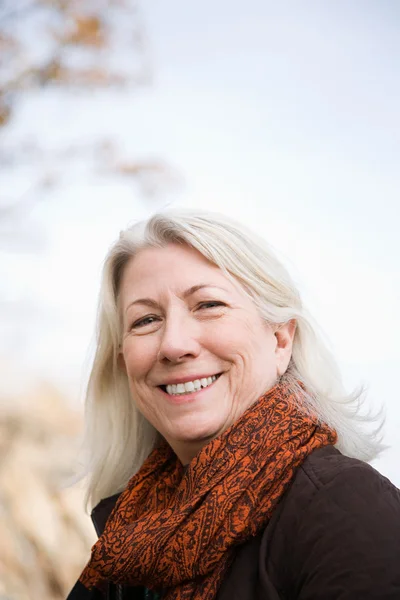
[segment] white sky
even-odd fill
[[[400,167],[400,4],[393,0],[314,0],[273,2],[269,0],[202,2],[146,0],[143,11],[155,72],[154,86],[130,95],[113,93],[65,98],[61,103],[52,96],[27,100],[16,123],[6,133],[10,140],[38,136],[46,149],[57,148],[66,143],[83,143],[109,136],[117,140],[128,157],[159,157],[169,162],[181,178],[181,186],[162,197],[156,206],[172,204],[208,208],[225,212],[258,230],[276,249],[299,284],[304,299],[330,339],[349,386],[365,381],[374,404],[384,403],[387,410],[386,442],[392,446],[377,466],[400,486],[400,395],[394,382],[400,366],[398,305],[400,300]],[[156,205],[144,204],[126,183],[100,172],[89,177],[72,160],[61,172],[65,186],[35,208],[25,229],[36,225],[48,244],[38,255],[29,252],[0,256],[0,271],[8,310],[1,326],[4,384],[27,382],[38,375],[62,385],[77,402],[93,327],[100,266],[108,246],[129,222],[148,215]],[[29,187],[33,173],[23,168],[0,183],[15,194]]]

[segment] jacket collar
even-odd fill
[[[91,513],[91,518],[95,529],[98,536],[100,536],[103,532],[107,521],[121,493],[117,493],[100,501],[93,509]]]

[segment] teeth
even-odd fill
[[[213,376],[183,383],[166,385],[166,389],[167,393],[171,395],[177,395],[187,393],[191,393],[200,390],[203,386],[203,388],[207,387],[213,383],[217,378],[214,374]]]
[[[194,383],[195,382],[188,382],[184,384],[185,390],[187,392],[193,392],[195,390]]]

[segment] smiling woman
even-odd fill
[[[377,429],[368,432],[368,419],[360,417],[360,393],[346,394],[332,356],[323,345],[286,270],[262,241],[221,215],[177,211],[158,215],[123,232],[106,259],[101,292],[97,349],[88,389],[87,406],[88,442],[90,454],[88,498],[94,507],[92,515],[99,537],[88,564],[68,598],[73,600],[161,598],[171,600],[279,599],[394,598],[400,596],[400,576],[396,558],[400,553],[400,498],[397,489],[366,463],[381,450]]]
[[[276,327],[263,320],[255,304],[236,281],[228,277],[198,251],[186,245],[171,243],[167,247],[142,249],[135,258],[128,261],[121,280],[119,300],[123,323],[120,363],[126,372],[132,398],[136,398],[137,408],[171,446],[183,464],[188,464],[206,442],[218,436],[237,420],[244,411],[250,406],[283,375],[289,363],[295,326],[294,320]]]

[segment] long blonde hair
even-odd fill
[[[87,390],[86,405],[86,435],[88,488],[87,500],[93,506],[101,499],[121,491],[131,477],[140,467],[159,439],[159,434],[138,411],[129,391],[126,374],[117,366],[121,337],[121,325],[117,298],[125,264],[141,249],[152,246],[163,247],[172,242],[184,243],[194,248],[228,275],[238,281],[256,304],[262,316],[270,323],[279,324],[295,319],[297,323],[291,360],[284,379],[296,391],[304,409],[317,415],[320,420],[335,428],[338,434],[337,447],[346,455],[369,461],[382,450],[380,431],[382,423],[367,431],[364,423],[378,419],[361,411],[363,400],[363,390],[359,389],[349,394],[345,392],[337,365],[312,320],[303,306],[299,293],[287,271],[264,242],[238,224],[219,214],[198,211],[176,210],[158,214],[123,231],[108,253],[104,265],[99,303],[96,351]],[[300,393],[298,381],[304,385],[308,394]]]

